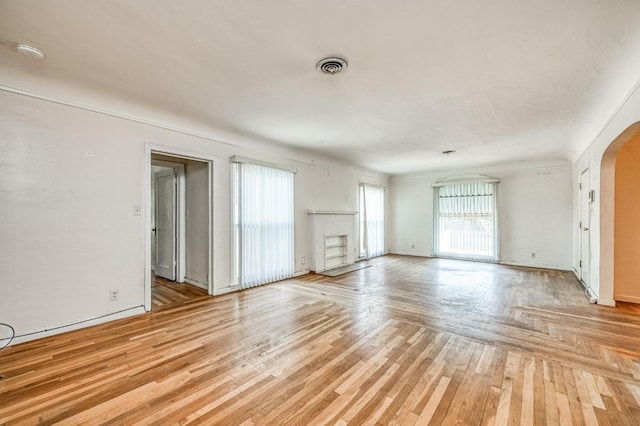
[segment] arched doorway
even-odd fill
[[[611,293],[614,300],[640,303],[640,231],[640,223],[638,219],[640,212],[640,121],[631,126],[615,139],[604,152],[601,163],[600,193],[600,282],[604,288],[608,282],[611,287],[607,293]]]

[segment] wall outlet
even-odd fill
[[[536,258],[536,253],[535,252],[531,252],[531,258]]]
[[[134,205],[133,208],[133,215],[136,216],[141,216],[141,206],[139,205]]]
[[[119,296],[119,289],[115,288],[117,289],[111,289],[109,295],[109,299],[110,301],[114,301],[118,300]]]
[[[415,247],[414,243],[413,245],[412,243],[411,248],[414,249]]]

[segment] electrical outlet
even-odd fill
[[[531,258],[536,258],[536,253],[535,252],[531,252]]]
[[[133,208],[133,215],[136,216],[141,216],[141,206],[139,205],[134,205]]]
[[[413,245],[412,243],[411,248],[414,249],[415,247],[414,243]]]
[[[119,296],[119,289],[115,288],[117,289],[111,289],[110,292],[110,296],[109,294],[110,301],[114,301],[118,300]]]

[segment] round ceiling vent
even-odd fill
[[[334,57],[330,57],[321,60],[317,63],[316,68],[323,73],[331,75],[334,75],[341,72],[347,68],[348,64],[345,60],[340,58]]]

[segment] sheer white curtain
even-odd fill
[[[248,163],[233,163],[234,270],[234,281],[244,288],[248,288],[291,277],[294,271],[294,174],[289,171]]]
[[[384,189],[382,188],[365,185],[360,185],[360,256],[368,258],[384,255]]]
[[[435,187],[436,239],[435,237],[436,255],[440,256],[474,260],[482,260],[497,261],[497,239],[496,182],[475,182],[446,185]]]

